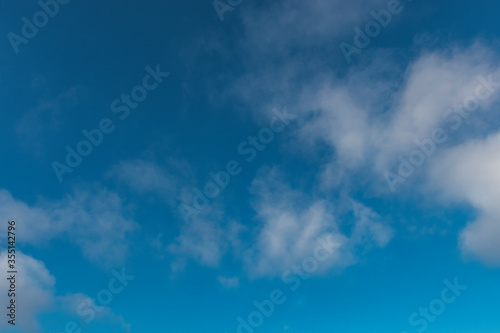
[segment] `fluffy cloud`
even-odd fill
[[[224,251],[222,247],[224,234],[223,229],[213,222],[202,219],[193,219],[192,223],[185,227],[177,239],[175,243],[171,244],[169,250],[174,253],[183,257],[191,257],[200,264],[205,266],[214,267],[218,266],[222,255]]]
[[[210,214],[203,217],[197,217],[189,224],[183,226],[180,234],[173,243],[168,246],[169,252],[177,256],[171,266],[174,272],[183,269],[189,258],[201,265],[214,268],[220,268],[222,259],[227,255],[243,259],[244,268],[251,278],[280,275],[292,265],[312,254],[320,241],[332,238],[338,245],[335,251],[316,274],[322,274],[333,268],[343,268],[356,262],[358,250],[364,251],[373,247],[385,247],[393,235],[392,229],[381,222],[379,216],[369,208],[353,201],[351,208],[356,221],[349,228],[349,233],[341,232],[338,220],[334,215],[331,205],[325,200],[308,200],[304,193],[291,189],[280,180],[281,176],[278,170],[274,169],[268,173],[255,179],[252,186],[252,192],[256,198],[254,205],[257,220],[263,222],[253,227],[244,227],[235,221],[226,223],[220,214]],[[218,282],[227,287],[235,287],[239,283],[234,279],[218,276]]]
[[[361,1],[347,2],[315,0],[307,2],[293,1],[274,3],[267,8],[242,12],[244,37],[236,47],[239,52],[248,54],[243,63],[243,71],[232,81],[225,76],[229,93],[243,101],[260,118],[279,104],[286,104],[291,113],[299,115],[299,128],[287,138],[294,153],[322,159],[315,189],[352,193],[360,188],[384,195],[390,190],[383,175],[399,166],[399,156],[406,156],[418,147],[414,141],[428,139],[435,128],[450,128],[450,120],[446,115],[460,116],[463,111],[456,107],[475,94],[481,77],[493,76],[496,82],[500,77],[500,62],[495,48],[482,41],[464,45],[453,45],[424,41],[418,37],[413,49],[405,52],[400,49],[365,49],[358,63],[345,68],[345,59],[337,59],[340,40],[353,36],[352,27],[368,21],[370,10],[382,9],[387,1]],[[256,192],[258,199],[254,207],[262,224],[253,247],[245,253],[246,264],[258,275],[273,275],[312,249],[314,239],[333,235],[340,245],[338,266],[349,264],[354,242],[364,244],[365,240],[382,247],[391,235],[376,219],[368,208],[354,204],[352,210],[358,219],[351,235],[340,233],[337,219],[328,200],[307,200],[305,195],[286,187],[270,191],[279,197]],[[462,145],[465,141],[493,133],[498,120],[490,121],[495,116],[484,111],[491,110],[498,102],[500,91],[481,101],[478,115],[462,120],[471,126],[446,141],[432,159],[448,149]],[[462,201],[469,202],[482,211],[481,217],[464,230],[461,237],[464,253],[475,254],[492,252],[493,242],[482,238],[495,231],[494,212],[477,206],[470,193]],[[418,195],[421,187],[406,186],[407,191]],[[267,189],[256,182],[253,188]],[[446,163],[446,158],[435,163]],[[426,163],[421,169],[430,168]],[[471,192],[464,187],[462,191]]]
[[[432,165],[430,182],[440,187],[438,191],[456,202],[467,203],[477,208],[479,216],[464,229],[460,236],[460,247],[465,255],[475,257],[491,265],[500,265],[499,248],[496,241],[500,231],[496,217],[499,212],[494,203],[499,201],[498,188],[498,160],[495,153],[498,148],[498,137],[495,133],[495,114],[487,112],[497,105],[500,94],[498,89],[484,100],[480,101],[479,111],[465,114],[463,109],[457,107],[476,94],[477,88],[482,84],[480,78],[492,77],[494,82],[498,82],[500,77],[500,63],[493,50],[480,43],[465,47],[452,47],[445,49],[424,52],[400,72],[401,80],[394,76],[395,63],[388,61],[384,64],[375,59],[373,64],[360,72],[356,67],[343,80],[331,80],[318,85],[319,89],[304,90],[300,106],[304,110],[316,110],[304,112],[304,126],[298,131],[302,141],[310,145],[315,142],[326,143],[334,152],[320,179],[331,188],[340,188],[341,180],[352,186],[351,179],[362,171],[363,179],[374,184],[377,192],[383,192],[388,184],[380,184],[385,171],[393,169],[399,163],[398,156],[406,156],[417,147],[414,140],[428,139],[435,128],[443,128],[450,139],[430,158],[431,162],[423,166],[424,170]],[[445,113],[461,117],[470,127],[452,136],[449,119],[445,119]],[[385,71],[390,79],[377,81]],[[488,140],[476,139],[490,134]],[[414,187],[407,186],[408,190],[416,191]],[[401,82],[398,86],[389,82]],[[311,107],[305,107],[310,100]]]
[[[124,261],[128,250],[128,239],[130,232],[136,228],[136,223],[124,217],[122,203],[117,194],[104,190],[91,191],[77,190],[72,194],[58,201],[52,202],[41,200],[34,205],[30,205],[20,200],[16,200],[7,190],[0,190],[0,215],[19,221],[18,225],[19,233],[23,235],[23,241],[36,245],[46,242],[52,239],[65,237],[80,247],[85,257],[90,260],[106,266],[120,264]]]
[[[215,268],[219,266],[224,255],[231,250],[236,253],[240,251],[241,246],[240,241],[240,234],[244,227],[238,223],[234,221],[225,222],[220,213],[210,213],[192,218],[190,223],[183,225],[179,236],[168,247],[168,251],[176,256],[176,260],[172,264],[173,271],[177,271],[184,268],[187,259],[191,259],[203,266],[211,267]]]
[[[500,220],[500,209],[498,204],[500,200],[500,154],[500,133],[496,133],[484,139],[471,141],[449,150],[433,162],[430,174],[431,186],[448,201],[470,204],[478,210],[478,219],[469,223],[460,236],[460,245],[463,252],[466,256],[472,256],[481,260],[487,264],[500,266]]]
[[[44,265],[44,263],[22,253],[17,250],[16,257],[17,275],[16,286],[17,290],[16,295],[16,310],[17,314],[16,321],[16,327],[20,328],[23,332],[34,332],[39,331],[39,326],[36,318],[38,314],[50,311],[55,305],[54,291],[55,283],[55,279]],[[0,281],[0,288],[3,291],[0,298],[2,305],[8,304],[9,300],[6,292],[9,288],[9,282],[4,276]],[[0,252],[0,263],[3,267],[7,267],[7,251]],[[7,324],[7,320],[3,318],[4,320],[0,321],[0,329],[6,329],[12,325]]]
[[[74,316],[77,312],[77,307],[83,300],[94,304],[90,297],[80,293],[61,296],[56,296],[55,291],[56,279],[46,267],[44,263],[32,257],[22,253],[18,250],[16,253],[16,264],[17,268],[16,283],[16,332],[40,332],[40,325],[38,321],[37,316],[44,313],[48,313],[56,311],[68,314]],[[96,319],[106,320],[119,325],[126,329],[130,326],[125,323],[124,319],[112,312],[110,308],[103,306],[101,311],[96,313]],[[3,267],[7,267],[8,255],[6,249],[0,253],[0,263]],[[10,283],[5,277],[0,280],[0,288],[4,291],[8,291]],[[0,329],[7,331],[12,326],[5,320],[0,321]],[[10,301],[6,292],[0,296],[0,300],[2,304],[8,304]],[[64,323],[61,323],[61,332],[64,328]]]
[[[445,111],[463,103],[470,96],[474,96],[476,89],[481,83],[477,77],[487,77],[492,74],[496,77],[500,72],[500,64],[496,59],[492,50],[480,44],[475,44],[468,48],[460,48],[454,47],[442,51],[426,52],[410,65],[405,74],[407,78],[403,89],[398,95],[390,124],[383,130],[381,142],[377,144],[382,154],[379,158],[379,164],[386,166],[386,157],[394,158],[396,154],[405,153],[414,146],[414,140],[430,137],[433,129],[442,125]],[[488,107],[494,99],[493,98],[481,104]]]
[[[421,140],[430,137],[433,129],[443,125],[445,111],[473,96],[477,87],[481,83],[477,77],[500,76],[500,67],[491,50],[480,44],[475,44],[467,48],[453,47],[449,49],[423,53],[403,71],[390,59],[374,59],[372,64],[366,69],[353,69],[349,75],[343,79],[324,80],[316,84],[314,89],[304,89],[299,105],[306,120],[299,133],[304,142],[323,142],[328,144],[334,149],[336,161],[342,169],[357,168],[368,165],[373,165],[372,170],[379,174],[391,167],[397,160],[397,155],[407,153],[416,147],[415,140]],[[499,96],[494,97],[481,103],[483,107],[489,107]]]
[[[293,190],[281,182],[279,171],[273,169],[255,180],[251,189],[256,195],[257,199],[254,205],[259,220],[262,221],[255,244],[246,253],[245,259],[249,273],[252,277],[271,276],[280,275],[287,269],[306,257],[311,256],[318,245],[318,240],[333,239],[337,245],[334,252],[317,273],[321,273],[332,268],[340,268],[353,264],[356,260],[356,248],[368,248],[373,245],[382,247],[386,245],[392,236],[392,230],[378,221],[378,215],[366,207],[358,203],[354,203],[353,207],[355,218],[350,234],[341,231],[340,224],[328,203],[322,200],[311,200],[303,193]]]

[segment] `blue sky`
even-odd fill
[[[500,115],[500,27],[497,1],[359,0],[257,1],[69,1],[1,2],[0,29],[4,37],[0,49],[0,157],[0,211],[1,305],[7,307],[7,221],[15,219],[18,274],[16,327],[10,325],[2,311],[1,332],[204,332],[217,333],[290,332],[420,332],[495,333],[500,332],[500,208]]]

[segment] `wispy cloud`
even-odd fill
[[[325,200],[311,198],[305,193],[292,189],[282,181],[282,177],[277,169],[272,169],[264,172],[254,180],[252,190],[256,197],[254,207],[261,224],[258,229],[258,235],[253,247],[246,252],[246,265],[250,275],[254,277],[279,275],[296,262],[313,253],[318,240],[334,239],[337,244],[335,251],[316,273],[320,275],[334,268],[339,269],[355,263],[357,247],[366,248],[374,245],[384,247],[392,237],[392,231],[390,227],[381,223],[378,215],[368,208],[358,203],[354,203],[352,208],[355,214],[355,220],[350,234],[343,232],[340,221],[331,205]]]
[[[17,293],[15,298],[16,302],[16,310],[18,314],[18,318],[16,321],[16,327],[18,327],[24,332],[34,332],[39,331],[39,324],[37,318],[38,314],[49,312],[54,309],[56,304],[54,295],[55,289],[55,278],[46,267],[44,263],[29,256],[24,254],[18,250],[16,253],[17,262],[16,266],[18,271],[16,283]],[[0,288],[5,291],[1,295],[0,299],[4,305],[9,303],[6,290],[9,290],[10,283],[4,276],[0,281]],[[0,253],[0,263],[3,267],[7,267],[8,254],[6,250]],[[6,329],[13,326],[7,323],[7,319],[5,318],[0,323],[0,329]],[[23,315],[20,321],[19,314]]]
[[[79,86],[73,86],[62,92],[56,96],[51,98],[42,98],[36,106],[22,114],[15,127],[15,130],[20,142],[26,146],[35,147],[34,151],[38,151],[46,148],[46,142],[49,132],[59,131],[64,124],[65,116],[71,108],[77,104],[83,92],[83,88]]]
[[[500,266],[500,244],[498,240],[500,236],[500,226],[498,217],[500,212],[498,204],[500,200],[500,157],[498,153],[500,146],[500,133],[490,135],[484,139],[479,139],[462,144],[446,152],[432,163],[428,188],[432,189],[432,193],[438,193],[447,203],[466,203],[477,209],[477,216],[475,220],[470,222],[462,231],[460,235],[460,246],[465,256],[479,259],[489,265]]]
[[[35,204],[31,205],[15,198],[7,190],[0,190],[0,214],[22,222],[18,227],[20,232],[23,236],[23,241],[36,245],[45,243],[53,239],[64,239],[69,240],[79,246],[84,256],[91,261],[106,266],[122,264],[127,256],[129,244],[130,233],[137,228],[136,222],[124,216],[124,208],[120,197],[116,194],[103,189],[86,190],[77,188],[73,193],[58,201],[49,201],[41,199]]]
[[[230,277],[218,276],[217,279],[218,282],[223,286],[228,289],[237,288],[239,285],[239,278],[237,277]]]

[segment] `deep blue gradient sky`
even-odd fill
[[[222,22],[212,1],[71,1],[66,4],[26,43],[13,47],[8,34],[22,35],[23,16],[30,21],[41,8],[36,1],[4,1],[0,3],[0,124],[0,181],[0,302],[3,310],[8,302],[6,276],[7,220],[17,222],[18,303],[16,327],[9,325],[2,309],[0,332],[173,332],[242,333],[412,332],[500,333],[500,171],[500,80],[499,7],[497,1],[401,1],[398,12],[362,47],[356,46],[357,31],[374,21],[373,13],[387,10],[393,0],[226,1]],[[114,126],[79,164],[58,177],[53,164],[66,165],[67,147],[76,150],[86,131],[97,129],[104,118]],[[226,187],[199,210],[195,208],[196,194],[233,160],[242,171],[229,177]],[[246,320],[276,288],[287,298],[258,326],[238,330],[238,316]],[[124,120],[111,104],[144,83],[158,83]],[[294,292],[282,275],[301,279],[301,274],[288,271],[312,257],[318,264]],[[442,301],[443,290],[455,280],[468,287],[449,304]],[[324,263],[314,258],[316,248],[330,239],[336,244]],[[430,320],[411,316],[432,304],[446,307]],[[132,277],[119,293],[108,292],[123,269]],[[106,293],[114,298],[92,317],[80,311],[98,306]],[[350,56],[343,55],[342,42],[359,49]],[[478,105],[470,112],[457,105],[476,100]],[[409,165],[411,156],[423,157],[422,165]],[[150,72],[157,69],[167,74],[155,81]],[[446,137],[441,143],[434,140],[436,130]],[[427,143],[428,153],[415,142]],[[261,141],[252,147],[252,136]],[[404,173],[404,163],[413,170]]]

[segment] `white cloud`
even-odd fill
[[[353,28],[356,24],[364,23],[373,18],[369,16],[370,11],[385,8],[388,0],[355,0],[347,2],[339,0],[312,0],[308,1],[293,0],[281,2],[274,2],[268,7],[264,9],[260,8],[253,10],[249,8],[242,12],[244,24],[247,32],[245,41],[257,54],[283,51],[297,45],[298,41],[306,46],[319,45],[327,48],[329,44],[324,43],[326,39],[331,40],[340,37],[348,32],[354,35]],[[331,48],[338,48],[338,44],[333,44]]]
[[[238,277],[234,277],[230,278],[230,277],[219,276],[218,275],[217,280],[220,284],[226,288],[230,289],[233,288],[237,288],[239,285],[239,279]]]
[[[232,255],[234,259],[243,260],[243,267],[251,278],[280,275],[292,265],[312,254],[317,246],[317,242],[331,237],[338,245],[335,251],[322,269],[318,270],[317,274],[321,274],[332,268],[341,268],[355,263],[358,250],[365,250],[375,246],[384,248],[392,236],[392,230],[380,222],[380,217],[370,209],[358,203],[353,203],[351,208],[355,216],[355,222],[351,227],[351,231],[348,235],[340,231],[339,223],[334,215],[330,204],[323,200],[310,200],[304,193],[291,189],[281,181],[281,175],[276,168],[253,180],[252,191],[256,198],[254,205],[257,219],[263,223],[252,227],[245,227],[234,221],[226,222],[220,212],[195,217],[190,224],[183,225],[180,234],[168,248],[169,252],[176,256],[171,268],[176,272],[184,268],[189,258],[201,265],[220,269],[222,260],[226,255]],[[218,281],[224,285],[233,284],[233,281],[219,276]]]
[[[219,267],[223,257],[231,250],[236,257],[241,250],[240,234],[244,227],[235,221],[231,221],[225,222],[221,213],[210,213],[201,215],[192,218],[190,223],[182,226],[180,234],[168,247],[168,251],[177,256],[172,265],[173,272],[184,269],[187,259],[191,259],[203,266],[215,268]]]
[[[191,257],[203,266],[217,267],[219,264],[224,251],[223,247],[223,238],[224,234],[223,229],[219,227],[216,223],[202,219],[194,218],[191,223],[187,225],[182,229],[181,233],[174,243],[169,246],[169,251],[181,257]]]
[[[352,193],[353,188],[359,186],[379,193],[389,191],[383,174],[399,164],[398,156],[408,154],[417,147],[414,141],[429,138],[434,128],[450,125],[443,118],[446,110],[474,95],[479,83],[478,76],[500,78],[500,63],[496,50],[483,42],[476,42],[469,45],[451,45],[427,50],[420,45],[405,53],[399,49],[371,50],[360,64],[350,66],[346,71],[334,72],[337,65],[322,57],[321,51],[338,48],[339,37],[350,36],[352,26],[370,20],[369,11],[383,8],[387,1],[358,2],[316,1],[294,1],[270,5],[272,10],[266,12],[261,10],[243,12],[245,37],[239,47],[250,54],[245,64],[248,70],[229,84],[229,90],[258,113],[257,119],[276,106],[276,100],[286,100],[289,112],[302,116],[297,121],[299,128],[289,143],[295,153],[322,156],[321,174],[317,178],[321,183],[314,186],[326,192],[336,189]],[[329,203],[320,199],[314,200],[284,186],[270,192],[281,197],[257,193],[262,199],[254,205],[262,224],[254,246],[245,256],[247,266],[251,266],[256,275],[273,275],[311,249],[314,238],[330,234],[335,235],[345,252],[338,256],[348,262],[353,242],[370,242],[383,247],[392,234],[365,209],[353,206],[358,221],[351,235],[341,234]],[[486,213],[462,233],[462,249],[474,249],[474,253],[491,252],[492,241],[479,242],[489,228],[493,231],[493,212]],[[470,137],[475,138],[492,133],[497,123],[489,122],[485,112],[477,120],[470,120],[470,130],[459,133],[440,148],[457,146]],[[481,103],[481,110],[489,110],[498,102],[499,92]],[[471,202],[472,193],[463,201]],[[416,192],[414,187],[408,186],[409,191]],[[322,45],[320,52],[314,45]]]
[[[332,268],[340,268],[353,264],[356,259],[356,249],[360,247],[365,248],[374,245],[384,247],[392,236],[391,229],[376,221],[380,217],[369,209],[356,202],[353,207],[356,216],[351,235],[347,235],[340,230],[340,225],[329,204],[322,200],[308,199],[305,194],[291,189],[280,181],[280,173],[275,168],[263,175],[254,180],[252,190],[256,195],[257,199],[254,207],[262,224],[258,229],[258,235],[253,247],[246,252],[246,265],[251,277],[255,277],[280,275],[287,269],[306,257],[311,256],[318,245],[318,240],[331,238],[337,243],[337,247],[329,259],[317,273],[320,274]]]
[[[123,161],[113,167],[111,174],[117,178],[121,182],[126,184],[139,193],[152,192],[157,192],[165,194],[171,194],[175,192],[176,182],[173,176],[168,174],[158,165],[151,162],[140,160],[134,160],[132,161]]]
[[[366,246],[372,242],[379,247],[385,247],[389,242],[393,236],[393,230],[380,222],[380,216],[369,208],[359,203],[355,202],[353,204],[353,209],[356,222],[353,232],[351,236],[351,241],[355,244],[361,244]]]
[[[378,185],[383,178],[383,173],[397,165],[399,155],[406,156],[417,147],[414,141],[429,138],[433,130],[440,127],[448,130],[446,134],[452,138],[445,145],[438,147],[430,162],[421,168],[428,168],[432,165],[432,182],[441,186],[444,194],[458,202],[469,203],[478,209],[479,215],[476,221],[469,224],[462,232],[460,238],[461,249],[466,256],[476,257],[488,264],[500,264],[499,248],[496,241],[500,231],[497,221],[498,211],[494,204],[499,202],[497,175],[500,166],[495,155],[496,140],[494,135],[485,141],[466,141],[493,133],[496,122],[487,122],[495,116],[486,112],[495,106],[500,96],[498,90],[481,103],[481,107],[475,116],[468,119],[469,129],[452,136],[449,124],[442,118],[447,110],[475,95],[477,87],[481,84],[477,77],[487,78],[491,75],[496,83],[500,75],[500,64],[493,50],[478,42],[468,47],[450,47],[445,49],[424,52],[401,72],[402,78],[398,87],[392,84],[398,81],[391,69],[388,81],[380,80],[382,68],[397,64],[389,60],[381,68],[378,60],[361,72],[355,67],[346,79],[319,84],[321,88],[305,90],[300,105],[305,110],[319,110],[312,113],[306,111],[305,124],[299,131],[302,141],[311,143],[317,141],[328,144],[335,152],[320,179],[335,188],[341,186],[340,174],[349,187],[355,174],[359,183],[359,171],[364,170],[362,177],[367,177],[368,181]],[[382,103],[376,95],[385,96],[386,101]],[[410,191],[416,188],[406,186]],[[383,183],[383,188],[387,188],[387,184]],[[307,101],[312,101],[308,108]],[[384,243],[383,237],[378,240]]]
[[[16,253],[16,268],[17,272],[16,277],[16,332],[40,332],[40,324],[37,319],[40,314],[58,312],[73,316],[77,315],[77,307],[82,301],[87,300],[94,304],[90,297],[80,293],[63,296],[56,296],[55,291],[56,279],[50,272],[42,261],[40,261],[17,250]],[[113,313],[109,307],[102,306],[102,311],[96,311],[96,320],[106,320],[118,324],[127,330],[129,326],[123,318]],[[10,283],[5,277],[0,280],[0,287],[3,291],[0,297],[1,303],[6,305],[11,303],[7,293],[10,287]],[[8,252],[5,250],[0,253],[0,265],[7,268]],[[0,329],[6,331],[14,326],[7,323],[7,319],[0,321]],[[61,331],[64,330],[64,321],[60,325]],[[68,321],[72,321],[68,316]]]
[[[74,86],[52,98],[48,99],[44,98],[36,106],[24,113],[22,115],[15,126],[16,133],[19,139],[19,141],[39,153],[43,146],[46,140],[48,131],[52,131],[60,130],[64,122],[65,111],[75,106],[84,90],[81,86]],[[43,82],[44,78],[38,78],[33,82],[32,86],[37,86],[41,85],[45,90],[47,83]],[[43,80],[40,82],[36,81]]]
[[[448,151],[434,161],[430,173],[430,186],[448,201],[470,204],[478,210],[478,216],[476,220],[469,223],[460,236],[460,245],[464,255],[474,257],[490,265],[500,266],[500,219],[500,209],[498,204],[500,200],[500,153],[500,132],[481,140],[476,140],[463,144]]]
[[[332,1],[320,0],[306,1],[295,0],[273,3],[253,8],[240,8],[244,35],[237,47],[239,51],[246,54],[245,61],[246,70],[228,84],[228,90],[251,108],[258,118],[264,117],[279,103],[285,102],[291,113],[302,115],[297,121],[301,126],[293,144],[294,151],[310,153],[311,144],[318,143],[319,150],[327,147],[333,158],[324,164],[325,173],[321,176],[325,190],[343,185],[340,174],[346,183],[354,172],[365,171],[362,176],[388,190],[382,174],[399,164],[398,155],[411,152],[416,147],[415,140],[429,137],[433,129],[443,125],[443,115],[447,109],[473,95],[478,83],[477,77],[492,74],[500,78],[500,64],[495,48],[483,41],[474,42],[468,45],[449,44],[442,48],[442,43],[433,41],[434,48],[429,48],[429,43],[420,37],[411,51],[391,48],[382,49],[371,46],[360,55],[361,61],[346,68],[344,62],[339,66],[334,49],[339,53],[339,41],[354,37],[353,25],[362,25],[372,19],[370,11],[386,8],[388,1]],[[400,16],[394,18],[386,33],[393,33],[399,22],[408,12],[404,11]],[[499,94],[481,104],[486,110],[498,100]],[[451,140],[446,144],[457,144]]]
[[[19,233],[23,235],[23,241],[36,245],[58,238],[66,238],[80,247],[85,257],[90,260],[106,266],[122,264],[128,252],[128,235],[138,226],[135,222],[124,217],[122,203],[118,195],[106,190],[89,191],[85,190],[76,190],[72,195],[68,195],[61,200],[52,202],[41,200],[34,205],[29,205],[22,201],[14,198],[8,191],[1,189],[0,194],[0,215],[4,216],[17,221]]]
[[[453,47],[448,50],[425,53],[409,66],[405,75],[407,79],[404,86],[398,97],[390,124],[383,131],[382,140],[378,143],[378,147],[382,153],[378,160],[379,164],[385,166],[387,158],[394,159],[397,154],[406,152],[410,149],[415,147],[414,139],[420,140],[430,137],[432,130],[444,124],[443,117],[446,110],[457,104],[462,104],[470,96],[474,96],[475,91],[480,83],[477,78],[481,76],[486,77],[491,74],[495,76],[500,72],[499,64],[495,59],[493,51],[480,44],[475,44],[468,48],[459,48]],[[490,105],[493,99],[483,104]]]
[[[391,57],[375,58],[368,68],[353,68],[346,78],[340,80],[334,79],[326,80],[322,79],[311,88],[304,89],[301,94],[301,101],[297,104],[306,120],[299,132],[302,141],[310,144],[318,141],[326,143],[333,148],[338,169],[354,169],[369,166],[373,172],[380,174],[392,167],[397,160],[397,155],[407,153],[416,147],[414,141],[430,137],[432,130],[444,124],[443,116],[446,110],[474,95],[476,89],[480,83],[477,77],[497,76],[500,72],[500,65],[495,59],[493,51],[480,44],[475,44],[467,48],[452,47],[448,49],[429,52],[425,52],[401,71]],[[499,94],[481,104],[487,109],[499,96]]]
[[[39,331],[39,325],[36,318],[39,313],[48,312],[55,306],[54,290],[55,284],[55,278],[50,273],[43,263],[17,250],[16,255],[17,280],[16,281],[16,327],[20,328],[23,332],[34,332]],[[3,276],[0,280],[0,287],[2,291],[0,298],[2,305],[6,306],[10,300],[7,295],[7,291],[10,287],[10,282]],[[0,252],[0,263],[2,267],[7,267],[7,250]],[[12,325],[7,323],[7,318],[4,313],[0,325],[0,329],[5,330]],[[1,308],[5,310],[4,306]]]
[[[241,37],[236,44],[226,45],[221,40],[218,33],[206,34],[203,39],[197,44],[192,52],[185,52],[190,64],[194,63],[192,54],[204,54],[209,48],[211,53],[216,52],[221,59],[229,61],[234,53],[246,55],[240,60],[246,70],[243,74],[226,71],[222,73],[225,82],[230,81],[225,90],[215,85],[212,77],[208,86],[213,88],[209,91],[210,98],[225,97],[224,94],[236,95],[248,105],[245,109],[268,111],[283,105],[275,103],[279,100],[293,100],[297,93],[302,89],[304,80],[315,79],[328,73],[333,68],[346,63],[339,46],[342,40],[352,43],[355,33],[353,29],[356,25],[362,26],[374,18],[369,14],[371,10],[378,11],[387,7],[387,0],[355,0],[351,1],[333,0],[290,0],[288,1],[273,1],[258,5],[250,4],[241,7],[230,15],[242,15]],[[200,80],[198,75],[196,81]]]
[[[84,317],[80,317],[80,320],[75,320],[81,325],[79,326],[83,332],[86,325],[85,321],[89,320],[89,325],[95,320],[105,321],[122,327],[126,331],[130,331],[131,325],[127,323],[123,317],[116,314],[110,308],[99,303],[98,304],[90,297],[81,293],[74,293],[56,297],[56,302],[59,309],[67,314],[67,315],[74,316],[79,313],[79,308],[84,304],[85,306],[83,307],[85,315]],[[65,328],[65,325],[61,323],[61,328]],[[71,319],[67,321],[75,321]],[[97,311],[93,310],[100,309]],[[91,312],[87,310],[92,310]]]

